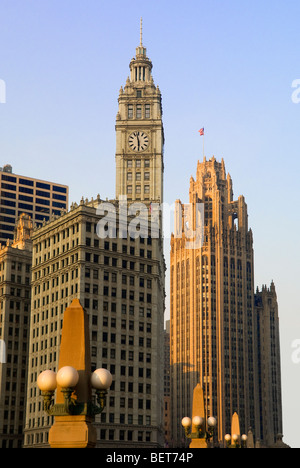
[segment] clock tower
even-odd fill
[[[119,108],[116,119],[116,198],[126,195],[129,203],[139,201],[147,205],[152,202],[163,203],[163,161],[164,133],[162,119],[162,111],[161,94],[159,88],[155,86],[152,75],[152,62],[147,56],[145,47],[142,42],[142,19],[141,21],[140,45],[136,49],[136,56],[130,61],[130,75],[127,79],[125,87],[121,87],[118,100]]]

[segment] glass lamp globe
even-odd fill
[[[106,390],[111,386],[112,382],[112,376],[110,372],[106,369],[102,368],[103,369],[98,369],[94,371],[91,377],[91,386],[97,390]]]
[[[217,422],[215,418],[213,417],[209,417],[207,423],[208,421],[208,426],[213,428],[214,427],[216,426]]]
[[[234,442],[237,442],[239,437],[238,436],[237,434],[233,434],[232,439]]]
[[[190,418],[188,417],[186,417],[182,419],[182,426],[185,428],[187,428],[191,426],[192,422]]]
[[[242,440],[242,441],[246,442],[248,438],[247,435],[243,434],[241,438]]]
[[[231,435],[230,434],[226,434],[225,437],[226,442],[232,441],[231,440]]]
[[[79,380],[79,375],[76,369],[70,366],[65,366],[58,371],[57,376],[57,383],[63,388],[72,388],[76,386]]]
[[[37,380],[37,384],[39,388],[42,392],[48,392],[53,391],[56,389],[57,385],[56,377],[56,373],[50,370],[47,370],[42,372],[39,376]]]
[[[195,416],[192,421],[193,425],[197,427],[198,427],[202,426],[203,422],[203,418],[199,417],[200,416]]]

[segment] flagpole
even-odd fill
[[[205,155],[204,154],[204,133],[205,135],[204,126],[203,128],[199,130],[200,137],[201,136],[203,136],[203,159]]]

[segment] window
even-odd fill
[[[53,191],[64,193],[67,193],[67,189],[64,187],[54,186],[52,187]]]
[[[21,178],[19,179],[19,183],[25,185],[34,186],[34,182],[31,180],[29,180]],[[2,175],[2,179],[3,181],[3,177]],[[5,180],[7,180],[6,178]]]
[[[136,117],[137,119],[141,119],[142,117],[142,107],[141,105],[137,105],[136,108]]]
[[[136,174],[136,181],[141,181],[141,174],[142,173],[138,172]]]
[[[150,186],[149,185],[145,185],[144,188],[144,192],[145,194],[149,194],[150,192]]]
[[[132,174],[133,173],[129,172],[127,174],[127,181],[130,181],[131,183],[132,179]]]
[[[137,90],[137,97],[140,98],[142,97],[142,90]]]
[[[50,190],[50,185],[48,184],[43,183],[39,182],[36,182],[36,187],[48,190]]]
[[[133,117],[133,105],[128,105],[128,119],[132,119]]]
[[[144,179],[145,181],[149,181],[150,179],[150,172],[145,172],[144,175]]]
[[[3,174],[2,176],[2,180],[8,181],[11,182],[16,183],[17,181],[16,177],[14,177],[6,175]]]
[[[127,186],[127,194],[132,194],[132,186]]]
[[[45,192],[41,190],[36,190],[36,195],[38,196],[47,197],[45,198],[50,198],[50,194],[49,192]],[[59,197],[61,195],[57,195],[56,197],[53,196],[53,198],[55,198]],[[64,198],[60,198],[65,201],[66,199],[65,195]]]
[[[145,106],[145,118],[150,118],[150,106],[151,105],[147,104]]]

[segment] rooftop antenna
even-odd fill
[[[142,31],[143,25],[142,23],[143,21],[141,16],[140,23],[140,45],[142,48],[142,41],[143,29]]]

